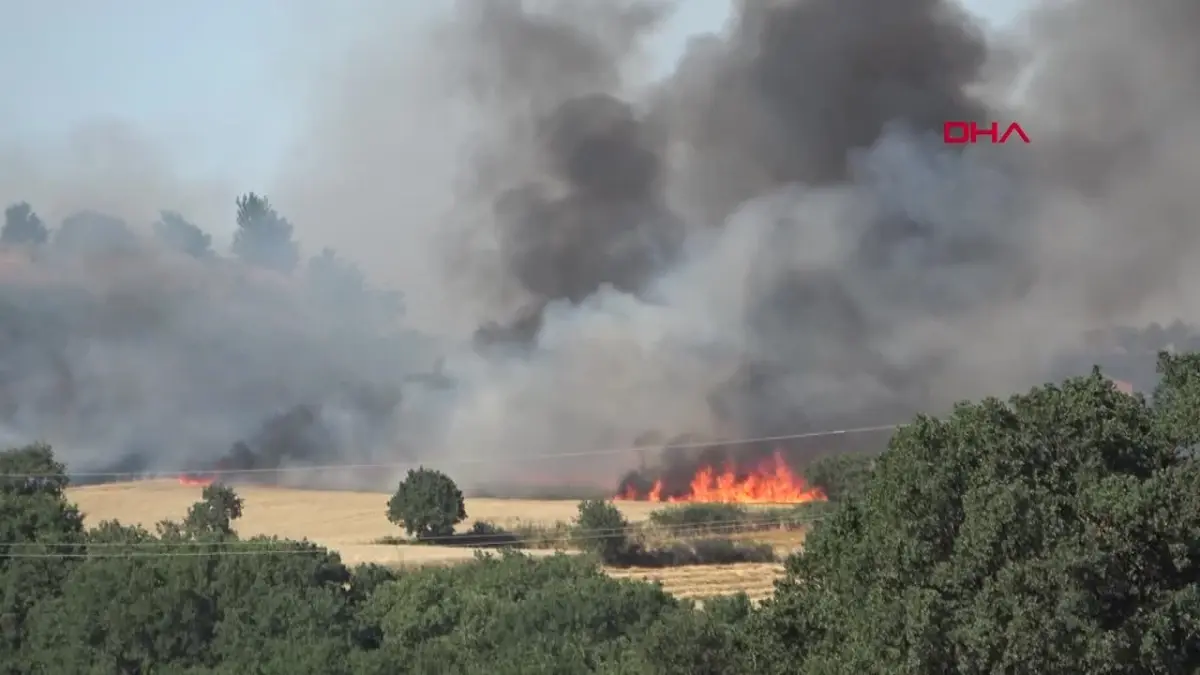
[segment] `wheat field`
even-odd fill
[[[246,485],[235,488],[244,501],[243,517],[235,524],[240,536],[272,535],[292,539],[307,539],[339,553],[347,564],[370,563],[398,566],[453,563],[473,558],[476,549],[458,546],[412,546],[377,544],[381,538],[400,534],[400,530],[385,518],[387,494],[372,492],[327,491]],[[152,530],[160,520],[179,520],[200,497],[201,487],[183,485],[173,480],[148,480],[69,488],[67,497],[78,505],[90,527],[104,520],[117,520],[126,525],[140,525]],[[687,598],[745,591],[754,598],[767,594],[779,572],[779,565],[753,563],[644,570],[633,569],[609,570],[614,576],[650,578],[662,582],[668,591]],[[502,526],[520,523],[552,523],[571,520],[577,513],[577,501],[484,498],[466,499],[468,519],[460,530],[477,520],[487,520]],[[618,501],[618,506],[632,523],[643,520],[661,504]],[[542,556],[553,551],[537,550],[529,553]]]
[[[382,538],[401,534],[401,530],[386,519],[387,493],[307,490],[241,484],[235,488],[244,501],[243,517],[234,524],[240,536],[273,535],[290,539],[307,539],[338,552],[349,565],[367,562],[391,565],[403,565],[453,562],[473,558],[474,549],[458,546],[400,546],[374,543]],[[158,521],[182,519],[190,506],[200,499],[201,487],[183,485],[173,480],[149,480],[69,488],[67,497],[79,506],[90,527],[104,520],[117,520],[124,524],[142,526],[152,530]],[[572,519],[577,513],[577,501],[479,498],[466,500],[466,508],[470,517],[459,529],[469,528],[474,520],[486,520],[504,526],[521,522],[551,524]],[[620,506],[631,522],[643,520],[657,505],[648,503],[625,503]]]

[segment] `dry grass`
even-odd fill
[[[802,548],[806,533],[806,530],[784,529],[774,529],[761,531],[740,533],[729,535],[729,539],[770,544],[778,557],[782,559],[798,551]]]
[[[385,545],[371,543],[398,531],[385,517],[387,494],[334,491],[317,491],[247,485],[235,488],[244,500],[244,515],[236,525],[241,536],[272,535],[295,539],[308,539],[339,552],[348,564],[370,562],[394,566],[449,564],[473,558],[476,548],[418,545]],[[71,488],[67,496],[79,506],[90,525],[112,519],[153,529],[158,521],[181,518],[200,496],[201,488],[182,486],[174,481],[143,481]],[[629,569],[609,570],[614,577],[651,579],[662,582],[667,591],[682,597],[702,598],[745,591],[755,601],[769,595],[783,566],[771,563],[742,563],[657,569]],[[475,519],[484,520],[519,531],[571,520],[576,514],[577,501],[475,498],[467,500],[467,512],[473,517],[459,529],[466,530]],[[802,532],[782,530],[741,534],[737,537],[772,543],[783,554],[802,543]],[[644,503],[617,503],[630,522],[640,522],[661,505]],[[530,551],[534,556],[552,551]]]
[[[725,565],[692,566],[657,569],[645,569],[633,568],[608,570],[610,575],[617,578],[633,578],[659,581],[667,592],[679,597],[692,598],[701,598],[745,592],[752,600],[759,601],[774,593],[774,582],[782,575],[783,565],[776,563],[738,563]]]
[[[307,539],[339,552],[347,563],[372,562],[393,565],[447,563],[470,559],[475,549],[459,547],[382,545],[373,543],[382,538],[398,534],[398,528],[386,520],[385,511],[389,494],[371,492],[323,491],[244,485],[235,488],[244,501],[244,515],[236,524],[241,536],[272,535],[292,539]],[[154,480],[79,487],[68,490],[68,498],[80,506],[90,526],[104,520],[118,520],[125,524],[137,524],[152,530],[158,521],[182,519],[189,507],[200,498],[201,488],[184,486],[172,480]],[[459,530],[469,528],[474,520],[487,520],[501,526],[551,524],[572,519],[577,513],[577,501],[479,498],[468,498],[465,505],[471,517]],[[658,505],[646,503],[624,503],[619,506],[631,521],[642,521]]]

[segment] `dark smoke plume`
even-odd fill
[[[251,450],[235,462],[257,466],[364,461],[441,465],[466,487],[548,474],[613,486],[629,469],[677,482],[704,463],[751,460],[780,448],[798,465],[815,454],[883,443],[870,435],[670,453],[609,451],[649,438],[747,438],[903,422],[917,410],[940,411],[958,399],[1008,392],[1101,363],[1142,389],[1152,383],[1151,343],[1179,347],[1200,313],[1200,229],[1200,151],[1200,13],[1185,0],[1116,0],[1036,6],[1008,33],[980,25],[955,3],[937,0],[786,0],[738,2],[726,31],[695,38],[677,67],[664,77],[648,76],[648,50],[670,15],[665,2],[461,2],[420,40],[401,39],[382,15],[340,64],[346,74],[323,87],[298,151],[275,186],[299,237],[346,251],[367,269],[315,290],[315,270],[258,274],[221,256],[172,258],[141,248],[49,254],[5,267],[4,299],[20,319],[3,325],[6,434],[58,438],[74,466],[216,464],[238,440]],[[102,175],[4,183],[9,201],[29,200],[51,224],[82,208],[145,224],[163,207],[229,218],[229,196],[210,184],[173,189],[169,170],[149,152],[112,152]],[[947,148],[939,131],[946,120],[1019,121],[1032,143]],[[382,320],[358,298],[374,282],[406,292],[404,328]],[[295,410],[311,410],[311,435],[275,443],[267,421]],[[344,392],[356,388],[403,393],[386,415],[372,416]],[[1172,327],[1147,330],[1135,350],[1117,328],[1155,323]],[[203,238],[173,226],[175,248],[203,248]],[[0,167],[0,177],[55,176],[55,172]],[[441,356],[446,366],[427,378],[412,376]],[[141,146],[106,128],[117,147]],[[89,136],[90,158],[108,146]]]
[[[603,43],[566,11],[535,14],[519,3],[494,5],[509,27],[521,21],[557,29],[555,41],[503,46],[518,55],[493,53],[498,44],[479,41],[478,62],[493,64],[487,109],[503,112],[522,99],[547,107],[551,119],[636,109],[652,143],[626,143],[622,161],[613,160],[612,143],[588,149],[594,184],[622,185],[601,199],[587,199],[565,162],[521,163],[520,158],[546,156],[546,134],[504,134],[486,150],[561,185],[569,219],[529,184],[506,193],[490,183],[507,277],[534,298],[502,330],[494,323],[484,330],[544,347],[538,366],[568,370],[589,359],[602,364],[618,359],[602,330],[616,330],[630,353],[625,361],[652,369],[659,379],[623,371],[595,375],[595,391],[572,391],[581,409],[601,398],[630,396],[630,405],[598,404],[592,416],[562,399],[563,372],[546,372],[547,386],[558,397],[546,416],[573,418],[550,435],[603,437],[615,426],[631,437],[648,430],[756,437],[902,421],[918,410],[937,409],[960,397],[1000,393],[1078,368],[1084,332],[1117,321],[1142,320],[1146,311],[1188,312],[1195,298],[1161,300],[1170,285],[1146,278],[1150,267],[1179,275],[1184,258],[1163,249],[1126,256],[1116,251],[1133,239],[1132,220],[1115,222],[1071,176],[1109,174],[1139,190],[1123,153],[1077,159],[1078,129],[1064,134],[1042,118],[1092,113],[1059,95],[1031,103],[996,96],[1004,82],[989,81],[989,36],[956,3],[929,0],[891,2],[797,0],[739,5],[728,34],[696,42],[672,76],[654,85],[643,104],[615,101],[633,83],[597,77],[603,89],[580,95],[572,59],[558,59],[559,50]],[[953,149],[940,145],[943,121],[1021,119],[1037,140],[1029,147]],[[671,244],[626,274],[601,274],[613,261],[614,239],[631,230]],[[1093,284],[1116,282],[1103,270],[1107,258],[1132,272],[1118,292],[1135,299],[1119,309],[1094,300]],[[1086,63],[1051,57],[1024,72],[1027,88],[1062,76],[1058,68],[1087,69],[1086,77],[1103,77]],[[662,460],[667,478],[690,476],[699,465],[729,461],[729,449],[687,453],[688,461]],[[1063,264],[1054,228],[1066,242],[1094,232],[1101,255],[1075,250],[1085,263]],[[533,83],[503,66],[535,60],[564,70]],[[1098,9],[1076,8],[1094,26],[1112,13],[1144,11],[1116,1]],[[1079,29],[1063,51],[1104,49],[1096,36]],[[634,58],[638,34],[613,51],[611,72]],[[666,210],[619,209],[630,194],[649,195]],[[749,463],[773,448],[754,443],[731,453]],[[1146,39],[1129,62],[1152,60],[1161,47]],[[1154,120],[1130,118],[1120,123],[1152,134]],[[602,223],[610,238],[599,238],[577,223]],[[798,464],[815,451],[783,446]],[[1004,46],[1033,52],[1044,44],[1037,40]],[[662,171],[636,170],[656,163],[642,155],[652,147]],[[562,82],[560,104],[546,90]],[[867,435],[861,445],[879,447],[883,439]],[[678,406],[666,401],[683,397],[699,406]],[[1190,200],[1181,211],[1195,215],[1198,206]],[[567,363],[555,356],[576,349]],[[581,121],[568,128],[596,129]]]

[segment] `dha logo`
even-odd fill
[[[992,121],[987,127],[980,127],[975,122],[961,121],[946,121],[944,125],[944,144],[976,144],[980,136],[990,138],[990,144],[1004,144],[1015,134],[1026,144],[1030,144],[1030,138],[1017,122],[1011,122],[1001,134],[999,122]]]

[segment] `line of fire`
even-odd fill
[[[820,456],[884,447],[890,432],[872,432],[867,434],[823,436],[790,440],[729,443],[683,435],[665,439],[652,436],[641,437],[636,444],[640,465],[622,478],[610,495],[613,500],[676,503],[796,504],[827,500],[825,493],[804,478],[803,468]],[[179,483],[190,486],[206,486],[218,481],[244,483],[275,482],[278,478],[274,469],[282,467],[286,458],[275,453],[252,450],[249,444],[240,443],[210,469],[179,475]],[[305,434],[298,428],[313,420],[309,411],[293,412],[268,425],[273,438],[294,449]],[[256,445],[274,446],[272,439],[260,439]]]

